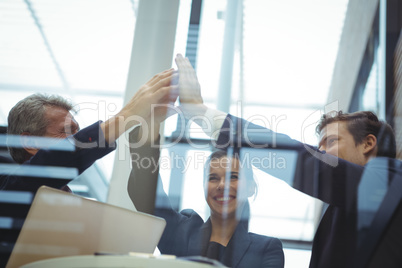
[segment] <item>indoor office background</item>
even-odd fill
[[[71,100],[78,109],[76,118],[82,128],[98,120],[105,120],[116,113],[134,92],[155,73],[175,65],[173,59],[178,52],[189,57],[198,74],[204,100],[207,105],[253,121],[313,146],[317,143],[314,127],[322,112],[337,109],[347,111],[372,110],[395,127],[399,146],[401,138],[401,108],[399,104],[402,80],[396,75],[401,63],[400,53],[401,5],[398,0],[162,0],[0,0],[0,125],[7,127],[7,115],[12,106],[27,95],[37,92],[61,95]],[[260,192],[251,203],[252,215],[249,231],[280,238],[285,246],[286,267],[307,267],[310,256],[311,242],[325,204],[293,189],[284,182],[255,169]],[[127,137],[121,137],[117,151],[101,159],[92,167],[69,185],[75,193],[128,208],[134,208],[125,191],[130,167],[128,151],[125,147]],[[162,155],[166,160],[174,149],[187,159],[188,169],[180,180],[174,179],[175,169],[171,166],[160,170],[165,189],[170,194],[179,209],[192,208],[205,217],[208,213],[202,190],[202,166],[193,162],[201,151],[182,142],[176,146],[162,150]],[[174,116],[166,120],[163,133],[165,142],[172,141],[182,130],[193,140],[207,139],[200,129]]]

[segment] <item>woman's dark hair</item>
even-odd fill
[[[319,123],[316,128],[316,133],[320,134],[323,129],[329,124],[336,122],[347,122],[347,127],[354,139],[356,145],[361,144],[366,137],[370,134],[374,135],[377,139],[377,156],[381,156],[395,158],[396,156],[396,142],[394,133],[392,127],[387,123],[378,119],[378,117],[373,113],[369,111],[362,111],[351,113],[344,113],[341,111],[333,111],[322,116]]]

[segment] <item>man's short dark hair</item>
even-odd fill
[[[317,134],[320,134],[323,129],[329,124],[336,122],[347,122],[347,128],[353,137],[356,144],[361,144],[366,137],[370,134],[374,135],[377,139],[377,156],[382,156],[392,158],[396,158],[396,141],[393,129],[389,124],[384,121],[379,120],[377,116],[373,112],[367,111],[362,111],[351,113],[344,113],[341,111],[335,111],[323,115],[321,118],[319,123],[316,128]]]

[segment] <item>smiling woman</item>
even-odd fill
[[[226,221],[235,219],[236,213],[241,216],[245,203],[247,202],[247,198],[252,196],[257,192],[257,187],[251,169],[247,168],[240,170],[240,162],[239,155],[229,156],[223,151],[217,151],[212,153],[208,160],[206,161],[204,171],[204,184],[206,200],[211,210],[211,217],[214,216]],[[241,185],[248,190],[245,191],[240,191],[239,186]]]
[[[200,215],[192,209],[185,209],[179,212],[173,209],[166,194],[162,189],[161,184],[157,184],[159,166],[155,167],[151,165],[143,166],[137,164],[134,159],[128,185],[128,192],[137,210],[149,213],[145,204],[154,200],[154,196],[149,196],[153,191],[149,189],[158,186],[158,194],[154,214],[165,219],[167,224],[163,235],[159,243],[158,248],[162,254],[171,254],[179,257],[188,256],[201,256],[217,260],[229,267],[284,267],[284,255],[281,241],[277,238],[255,234],[248,231],[250,211],[248,198],[253,196],[258,191],[253,176],[251,165],[247,165],[246,161],[240,161],[238,154],[228,154],[224,151],[216,151],[206,160],[204,168],[204,191],[206,200],[211,212],[209,218],[204,222]],[[152,163],[158,163],[160,150],[146,143],[135,150],[140,158],[153,159]],[[142,127],[137,127],[130,135],[130,143],[135,144],[139,141],[138,134]]]
[[[204,178],[204,187],[206,200],[211,212],[210,218],[212,227],[212,232],[210,237],[210,241],[208,245],[207,256],[213,256],[217,259],[221,258],[218,253],[222,254],[227,247],[235,232],[238,224],[241,223],[247,227],[250,215],[249,206],[247,198],[253,196],[256,192],[256,184],[251,170],[245,166],[242,173],[240,169],[240,162],[238,154],[229,157],[224,151],[216,151],[210,156],[205,165]],[[223,248],[217,251],[212,249],[218,247]]]

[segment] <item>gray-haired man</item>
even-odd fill
[[[41,94],[34,94],[22,100],[10,111],[8,119],[8,134],[12,135],[49,137],[62,139],[68,137],[75,145],[75,151],[62,151],[46,150],[39,147],[26,144],[22,138],[22,148],[10,148],[10,153],[16,162],[24,165],[74,167],[81,173],[94,163],[98,159],[114,150],[116,139],[127,130],[137,124],[141,123],[141,119],[150,117],[152,112],[152,104],[169,104],[176,99],[175,86],[171,84],[174,71],[170,69],[156,75],[140,88],[127,104],[114,116],[104,122],[99,121],[86,128],[79,130],[79,126],[70,112],[73,108],[71,104],[60,96],[48,96]],[[43,184],[56,188],[62,188],[72,179],[62,180],[42,180],[38,178],[15,176],[4,176],[0,182],[0,190],[16,190],[35,191]]]

